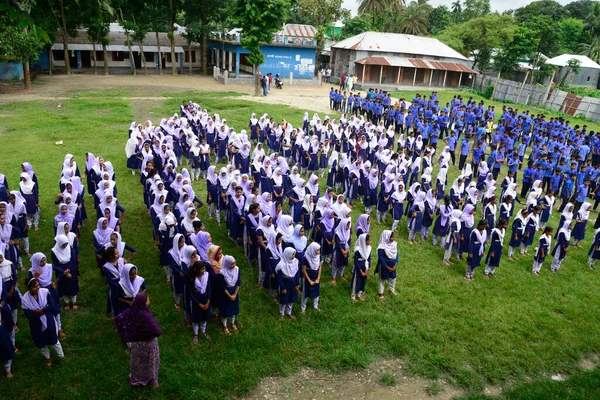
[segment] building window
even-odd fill
[[[587,82],[589,82],[591,78],[589,75],[587,78]]]
[[[171,62],[171,53],[169,53],[171,52],[167,53],[167,58],[166,56],[167,62],[171,63],[169,62]],[[179,60],[179,56],[178,58],[179,54],[177,53],[175,53],[175,62],[178,62]]]
[[[99,61],[104,61],[104,52],[102,51],[97,51],[95,52],[96,54],[96,60]]]
[[[113,51],[112,54],[112,61],[124,61],[125,59],[129,59],[129,54],[128,52],[120,51]]]
[[[153,52],[144,52],[144,56],[147,62],[154,62],[155,58],[155,53]]]
[[[196,61],[196,51],[193,51],[191,52],[192,56],[192,63],[195,63]],[[189,51],[185,51],[185,62],[188,63],[189,63]]]
[[[65,60],[64,55],[64,51],[62,50],[53,50],[53,59],[56,61],[63,61]]]

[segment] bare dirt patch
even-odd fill
[[[419,399],[446,400],[465,394],[462,390],[454,387],[443,381],[434,381],[406,375],[401,361],[394,359],[380,361],[363,370],[333,375],[320,372],[310,369],[303,369],[291,376],[285,377],[269,377],[264,379],[246,400],[273,400],[290,398],[303,400],[322,399],[376,399],[380,400],[403,399]]]

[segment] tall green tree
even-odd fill
[[[575,18],[580,20],[584,20],[591,11],[592,7],[598,1],[594,0],[576,0],[578,1],[573,1],[565,5],[564,7],[568,14],[571,18]]]
[[[58,30],[61,34],[61,38],[63,43],[63,50],[65,62],[65,74],[70,75],[71,71],[69,60],[68,41],[68,36],[76,36],[76,28],[83,23],[83,14],[81,13],[79,0],[37,0],[32,8],[31,14],[36,21],[43,21],[45,32]]]
[[[224,0],[185,0],[183,7],[185,13],[186,37],[188,40],[197,41],[200,45],[200,52],[201,74],[206,75],[208,71],[208,61],[206,56],[207,50],[207,40],[209,33],[217,28],[217,22],[225,19],[225,15]]]
[[[516,10],[515,9],[514,16],[518,23],[526,22],[530,19],[537,16],[548,16],[555,22],[560,20],[566,16],[566,12],[563,6],[555,0],[538,0]]]
[[[539,39],[536,51],[544,54],[549,57],[553,57],[560,54],[561,42],[559,25],[557,21],[553,20],[551,16],[542,14],[538,16],[533,16],[521,24],[530,29],[531,33],[538,39]]]
[[[558,22],[559,31],[559,35],[561,43],[561,53],[569,53],[573,54],[576,50],[582,41],[584,30],[584,25],[583,21],[578,19],[572,18],[568,18]]]
[[[370,16],[364,14],[352,18],[348,18],[343,20],[344,25],[341,30],[340,35],[341,40],[360,34],[360,33],[372,30],[376,30],[372,25]]]
[[[88,38],[92,43],[94,49],[92,53],[94,74],[97,74],[97,69],[96,44],[101,44],[103,49],[104,71],[104,75],[108,75],[108,54],[106,46],[109,42],[108,36],[110,23],[114,17],[114,11],[111,4],[108,0],[98,0],[96,1],[88,1],[81,4],[81,8],[83,24],[87,29],[87,34]]]
[[[39,38],[27,28],[19,28],[18,24],[12,24],[7,16],[0,16],[0,61],[15,61],[23,64],[24,68],[24,85],[27,90],[31,88],[31,80],[29,70],[29,65],[37,60],[45,44],[45,42]]]
[[[592,36],[596,37],[600,35],[600,3],[596,1],[593,5],[589,13],[585,18],[585,28],[590,30]]]
[[[344,0],[298,0],[296,11],[301,18],[309,24],[314,26],[317,30],[317,54],[320,54],[324,46],[325,32],[328,26],[338,20],[342,20],[351,16],[350,11],[342,7]]]
[[[453,24],[452,14],[446,6],[442,5],[437,7],[433,8],[429,14],[428,19],[429,32],[433,35],[437,35],[438,34],[449,26]]]
[[[499,48],[503,45],[512,41],[517,26],[514,20],[511,16],[495,14],[491,14],[486,16],[473,19],[457,25],[452,26],[444,30],[438,37],[439,39],[467,57],[473,57],[474,60],[473,67],[477,66],[480,70],[484,70],[489,66],[492,50]]]
[[[242,30],[241,39],[241,43],[244,48],[250,51],[250,55],[247,60],[254,66],[255,84],[255,95],[260,96],[260,66],[264,61],[264,56],[260,49],[261,44],[265,43],[269,43],[273,40],[273,36],[281,27],[286,18],[291,5],[288,0],[236,0],[232,7],[237,24]]]
[[[489,14],[491,10],[490,0],[464,0],[463,7],[462,16],[464,21],[467,21],[471,19],[481,17]]]
[[[584,55],[588,57],[594,61],[600,64],[600,38],[594,38],[589,42],[580,44],[577,49],[578,54]]]
[[[509,75],[517,67],[519,62],[531,59],[531,58],[536,47],[536,39],[527,27],[520,25],[514,31],[513,39],[509,42],[506,42],[503,46],[498,49],[494,57],[494,68],[503,76]]]
[[[577,59],[569,59],[567,62],[567,67],[564,74],[563,75],[559,82],[558,87],[563,86],[564,82],[569,74],[572,72],[576,75],[580,72],[581,68],[581,61]]]
[[[426,35],[428,32],[428,20],[429,14],[432,8],[428,3],[427,0],[419,0],[417,1],[412,1],[405,8],[400,15],[400,18],[398,24],[401,33],[416,35]]]
[[[456,0],[452,3],[451,8],[451,12],[453,23],[456,24],[463,22],[463,11],[462,6],[460,0]]]

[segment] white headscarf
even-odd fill
[[[125,264],[120,271],[120,278],[119,283],[124,292],[125,296],[129,298],[133,298],[138,294],[141,287],[145,280],[140,276],[136,274],[135,278],[132,282],[129,276],[129,273],[132,268],[136,268],[137,272],[137,267],[132,264]]]
[[[391,259],[395,259],[398,255],[397,248],[397,242],[391,240],[392,232],[391,230],[384,230],[381,235],[379,241],[378,249],[383,249],[387,258]]]
[[[315,271],[319,269],[321,261],[321,257],[320,254],[316,254],[316,251],[322,247],[317,243],[313,241],[306,249],[305,254],[305,258],[310,269]]]
[[[362,258],[366,261],[370,257],[371,253],[371,246],[366,244],[366,237],[369,235],[366,233],[364,233],[359,236],[354,248],[354,252],[358,252]],[[369,267],[367,263],[365,263],[365,268],[368,270]]]
[[[231,267],[235,262],[235,258],[231,256],[227,255],[228,256],[224,256],[220,274],[223,275],[227,287],[235,287],[238,280],[239,274],[239,269],[237,266]]]
[[[284,276],[289,277],[293,277],[297,274],[298,270],[298,261],[295,257],[296,251],[293,247],[287,247],[283,252],[281,259],[277,265],[275,270],[276,272],[281,271]]]
[[[60,235],[56,238],[56,242],[52,250],[53,254],[55,255],[59,262],[63,264],[68,263],[71,259],[71,248],[69,244],[69,238],[65,235]],[[66,244],[66,248],[61,247]]]

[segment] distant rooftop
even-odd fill
[[[576,55],[564,54],[547,60],[546,64],[556,65],[557,66],[564,67],[568,65],[568,61],[572,59],[576,59],[581,62],[580,67],[585,68],[600,69],[600,65],[595,62],[586,56],[580,55]]]
[[[439,40],[434,38],[394,33],[374,32],[369,31],[343,40],[333,45],[332,48],[337,49],[341,49],[395,53],[415,54],[428,56],[458,59],[467,61],[467,58]]]

